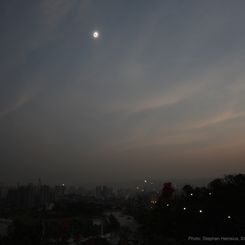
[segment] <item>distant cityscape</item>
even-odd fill
[[[141,194],[156,196],[160,193],[160,185],[153,182],[149,180],[143,180],[140,184],[130,188],[115,188],[105,185],[99,185],[94,188],[85,188],[81,186],[67,186],[63,183],[59,185],[52,186],[42,183],[41,179],[38,179],[36,183],[22,184],[17,184],[14,186],[10,186],[2,184],[0,186],[0,192],[1,204],[13,208],[23,209],[38,208],[47,208],[49,205],[66,198],[70,199],[83,198],[87,198],[93,200],[99,200],[122,199],[126,199],[134,197],[140,193]]]
[[[104,185],[97,186],[93,189],[86,189],[82,187],[71,186],[69,187],[64,184],[50,186],[42,183],[41,178],[34,183],[9,187],[1,185],[0,190],[0,244],[85,244],[102,244],[115,245],[126,244],[130,245],[165,244],[195,244],[199,242],[222,241],[242,241],[245,228],[245,215],[244,211],[245,201],[245,174],[229,175],[212,180],[208,185],[201,187],[195,187],[187,184],[180,188],[171,182],[165,182],[159,187],[152,181],[146,178],[133,188],[121,188],[117,189]]]
[[[156,184],[149,180],[144,180],[138,185],[133,188],[115,188],[104,185],[97,186],[93,189],[87,189],[83,187],[61,185],[50,186],[42,183],[41,179],[38,179],[36,183],[31,183],[23,185],[18,184],[10,187],[2,185],[0,187],[1,212],[0,223],[0,236],[4,242],[3,244],[12,244],[10,239],[17,239],[19,244],[101,244],[101,239],[109,242],[104,244],[118,244],[124,240],[135,244],[137,240],[137,235],[138,223],[129,210],[145,208],[151,208],[155,204],[160,192],[160,187],[157,191]],[[69,230],[71,226],[78,232],[71,234]],[[17,230],[27,229],[26,238],[23,232]],[[127,240],[121,232],[127,234]],[[119,227],[124,228],[119,233]],[[57,231],[49,231],[55,229],[57,227]],[[125,227],[126,231],[122,231]],[[18,231],[20,233],[18,238]]]

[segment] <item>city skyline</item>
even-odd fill
[[[228,174],[241,173],[245,171],[244,137],[245,101],[244,43],[245,37],[243,30],[245,1],[239,0],[231,1],[225,0],[185,1],[175,0],[155,1],[139,0],[134,1],[126,0],[54,0],[32,1],[3,0],[0,4],[0,28],[2,35],[0,42],[1,57],[0,78],[0,132],[1,160],[0,182],[11,183],[32,181],[40,177],[45,183],[52,184],[56,183],[77,184],[89,183],[126,182],[147,178],[164,180],[181,179],[210,179]]]

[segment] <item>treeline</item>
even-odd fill
[[[171,183],[166,183],[160,196],[157,202],[153,208],[149,210],[144,210],[138,219],[142,226],[141,232],[143,237],[144,244],[176,244],[195,243],[187,239],[190,237],[240,237],[245,235],[245,174],[239,174],[237,175],[228,175],[223,178],[219,178],[212,181],[205,187],[197,187],[195,188],[190,185],[185,185],[182,190],[182,194],[176,197],[173,193],[174,192],[171,188]]]

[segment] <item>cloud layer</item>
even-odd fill
[[[125,180],[144,178],[148,174],[155,178],[178,177],[204,177],[245,170],[243,164],[245,100],[244,46],[245,36],[243,30],[245,2],[241,1],[157,1],[111,1],[50,0],[18,2],[20,1],[1,1],[0,29],[5,34],[1,41],[1,61],[0,106],[1,146],[3,150],[0,161],[5,163],[0,176],[5,182],[32,180],[40,176],[50,182],[74,182],[79,183],[88,181]],[[95,41],[90,36],[94,29],[101,31],[100,39]]]

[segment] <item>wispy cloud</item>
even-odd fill
[[[27,91],[23,92],[19,95],[17,97],[14,101],[9,102],[9,104],[3,107],[0,111],[0,118],[5,116],[9,114],[14,112],[23,107],[29,103],[34,99],[37,94],[37,90],[32,90],[34,91]]]
[[[177,104],[186,99],[191,97],[192,95],[201,90],[204,84],[192,83],[190,84],[186,83],[188,84],[178,86],[167,90],[166,91],[162,90],[162,95],[159,95],[159,93],[157,90],[155,96],[151,96],[150,98],[146,98],[140,101],[141,102],[136,102],[130,109],[129,107],[129,112],[134,113],[138,113],[144,111],[152,110],[167,106],[169,106]]]
[[[205,119],[199,122],[195,123],[190,127],[194,128],[198,128],[197,129],[209,127],[215,125],[226,122],[230,120],[238,118],[243,117],[245,116],[245,112],[239,112],[225,111],[219,114],[209,118],[205,120]]]
[[[74,6],[74,3],[77,1],[75,0],[45,0],[41,1],[41,8],[43,20],[43,24],[45,25],[46,29],[46,30],[53,31],[64,19]]]

